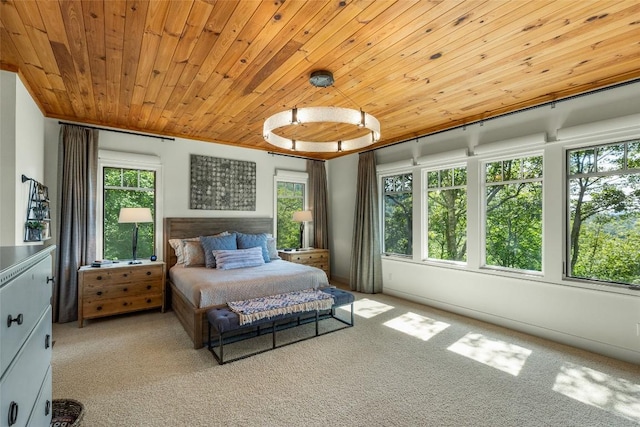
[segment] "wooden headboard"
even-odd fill
[[[169,244],[169,239],[195,237],[220,233],[224,231],[237,231],[243,233],[273,233],[273,218],[257,217],[212,218],[192,217],[174,217],[172,218],[164,218],[164,256],[167,267],[167,272],[177,261],[173,248]]]

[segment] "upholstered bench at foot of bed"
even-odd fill
[[[354,318],[353,307],[354,297],[352,293],[335,288],[323,288],[322,291],[331,295],[334,301],[328,314],[322,314],[318,311],[309,311],[283,314],[255,321],[244,325],[240,325],[240,319],[237,313],[226,307],[211,309],[207,311],[208,327],[208,347],[219,364],[228,363],[274,349],[346,328],[354,325]],[[230,337],[238,339],[246,339],[261,335],[264,330],[272,333],[272,347],[224,361],[224,341]],[[297,320],[294,326],[301,324],[301,320],[308,322],[315,320],[315,335],[299,339],[295,341],[280,345],[276,345],[276,334],[279,325],[288,325]],[[321,333],[319,332],[318,321],[330,317],[346,325],[346,326]],[[343,320],[335,315],[335,308],[351,304],[350,317],[350,322]],[[219,353],[215,351],[212,338],[212,332],[217,338]]]

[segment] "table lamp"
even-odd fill
[[[136,261],[137,244],[139,223],[143,223],[154,222],[151,213],[150,208],[121,208],[118,221],[120,223],[134,223],[135,225],[133,230],[132,243],[132,249],[133,259],[128,264],[141,264],[141,261]]]
[[[300,222],[299,241],[299,247],[301,250],[303,246],[303,242],[304,226],[305,222],[310,222],[314,219],[312,217],[312,213],[309,209],[304,211],[297,211],[293,213],[293,222]]]

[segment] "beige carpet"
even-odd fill
[[[189,339],[173,313],[148,312],[88,322],[82,330],[74,323],[54,325],[53,370],[53,398],[74,398],[85,404],[84,426],[525,426],[636,426],[640,424],[640,367],[384,295],[357,295],[356,326],[219,367],[206,349],[192,350]],[[242,343],[247,349],[255,344]]]

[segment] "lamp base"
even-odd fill
[[[142,261],[132,260],[131,262],[130,260],[128,264],[131,265],[138,264],[142,264]]]

